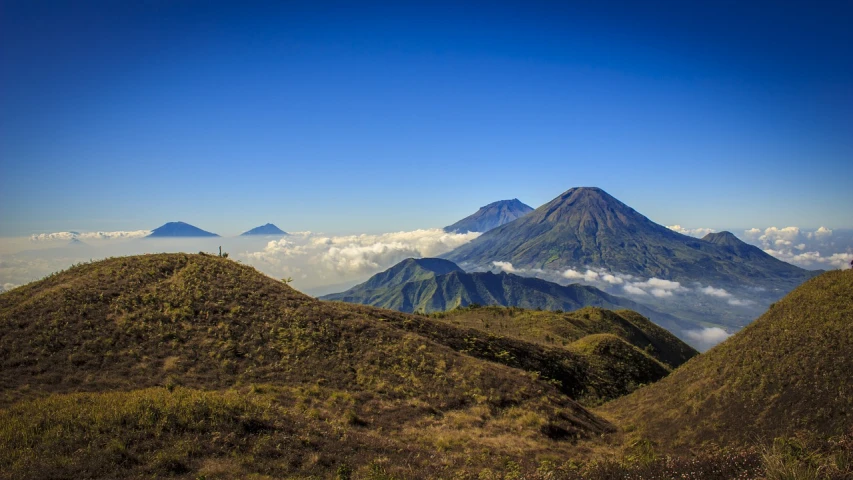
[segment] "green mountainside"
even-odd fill
[[[521,202],[517,199],[513,199],[494,202],[481,208],[473,214],[443,229],[447,232],[452,233],[485,232],[512,221],[525,215],[534,209]]]
[[[395,287],[413,281],[418,281],[449,273],[463,271],[455,264],[446,260],[435,258],[410,258],[404,260],[384,271],[374,275],[365,282],[350,290],[362,292],[379,289]],[[332,294],[323,298],[329,300]]]
[[[636,302],[609,294],[591,286],[576,284],[565,286],[532,277],[523,277],[515,274],[482,272],[466,273],[450,261],[438,259],[407,259],[345,292],[324,296],[320,299],[365,304],[405,312],[417,312],[428,313],[445,311],[474,304],[505,306],[549,310],[576,310],[583,307],[592,306],[613,309],[630,309],[645,315],[666,328],[678,331],[691,325],[670,315],[659,312]]]
[[[796,434],[822,438],[853,432],[853,270],[828,272],[808,281],[777,302],[763,315],[741,331],[708,352],[691,360],[662,381],[607,404],[601,411],[624,427],[657,443],[677,447],[692,447],[711,442],[718,444],[745,444]]]
[[[740,285],[789,290],[815,274],[777,259],[749,245],[732,247],[731,242],[741,242],[729,234],[722,243],[714,236],[710,240],[692,238],[675,232],[650,220],[598,188],[573,188],[521,218],[496,228],[442,256],[468,271],[486,267],[494,261],[510,262],[517,268],[561,269],[571,267],[600,267],[615,273],[629,274],[646,278],[654,277],[683,282],[697,281],[717,285]]]

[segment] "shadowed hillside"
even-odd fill
[[[853,426],[853,270],[827,272],[803,284],[771,307],[764,315],[723,343],[690,361],[664,380],[606,405],[602,411],[627,429],[661,444],[675,446],[695,446],[709,441],[724,444],[744,444],[799,433],[824,438],[849,432]]]

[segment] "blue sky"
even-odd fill
[[[270,221],[287,231],[381,232],[447,225],[495,200],[516,197],[535,207],[574,186],[599,186],[659,223],[719,228],[782,226],[853,228],[853,7],[850,2],[769,3],[747,2],[567,2],[558,8],[553,3],[417,3],[321,2],[0,2],[0,237],[53,231],[152,229],[167,221],[182,220],[221,234],[233,234]]]

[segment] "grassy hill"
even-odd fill
[[[361,306],[316,301],[248,267],[225,259],[201,255],[165,254],[111,259],[83,265],[0,295],[0,477],[9,478],[94,478],[174,475],[231,478],[257,473],[273,476],[325,476],[351,471],[357,476],[412,473],[434,477],[484,470],[534,469],[542,459],[584,455],[578,439],[596,439],[614,429],[564,393],[585,391],[584,355],[453,326],[440,321]]]
[[[762,443],[777,437],[800,435],[825,439],[853,431],[853,270],[827,272],[803,284],[771,307],[764,315],[723,343],[690,361],[660,382],[605,405],[601,412],[638,436],[648,438],[662,445],[678,448],[693,447],[711,442],[723,445]]]
[[[669,434],[684,446],[693,421],[704,435],[738,416],[773,433],[802,429],[825,435],[849,427],[849,363],[850,272],[833,272],[808,284],[808,296],[795,292],[768,313],[784,320],[773,329],[760,320],[746,332],[770,328],[767,338],[756,336],[760,361],[745,344],[728,352],[692,380],[699,403],[692,404],[679,389],[648,387],[600,409],[626,432],[571,399],[615,396],[644,382],[640,379],[690,355],[636,313],[587,309],[570,314],[503,308],[471,308],[430,316],[406,314],[364,306],[316,301],[252,269],[226,259],[202,255],[166,254],[112,259],[80,266],[0,295],[0,479],[145,478],[223,479],[228,478],[455,478],[603,480],[621,478],[782,478],[795,444],[783,443],[767,455],[749,447],[742,450],[707,450],[691,456],[660,456],[647,443],[631,441],[640,433],[663,447]],[[667,423],[693,408],[708,415],[727,398],[724,383],[710,405],[702,399],[705,378],[725,370],[727,357],[739,366],[731,374],[755,402],[771,405],[754,420],[751,403],[705,422],[694,416],[673,427]],[[794,450],[812,464],[820,460],[823,478],[841,479],[853,472],[841,463],[853,446],[852,435],[838,438],[823,450]],[[773,381],[753,382],[755,372],[779,364],[774,380],[786,385],[781,394],[760,398]],[[687,362],[669,377],[679,378],[703,364],[704,354]],[[802,323],[809,334],[802,337],[792,325]],[[785,426],[784,411],[796,414]],[[801,401],[810,392],[815,401]]]
[[[614,336],[647,353],[655,359],[671,368],[676,368],[699,353],[667,331],[636,312],[628,310],[615,311],[593,307],[586,307],[572,312],[527,310],[518,308],[481,307],[460,309],[435,314],[431,317],[459,326],[483,330],[493,334],[514,338],[549,346],[559,345],[567,347],[589,336],[604,335]]]

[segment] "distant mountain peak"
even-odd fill
[[[169,222],[153,230],[146,238],[159,237],[218,237],[219,235],[201,229],[192,225],[179,221]]]
[[[776,288],[789,288],[812,276],[809,272],[774,258],[757,248],[742,242],[729,233],[713,234],[709,242],[682,235],[654,222],[600,188],[594,187],[577,187],[570,189],[523,217],[494,229],[442,256],[469,270],[487,267],[495,261],[510,262],[517,268],[537,268],[555,270],[580,266],[591,266],[647,278],[655,277],[678,281],[696,281],[726,285],[752,285]]]
[[[516,197],[512,199],[496,201],[482,207],[475,213],[443,229],[447,232],[454,233],[481,232],[485,232],[510,222],[525,215],[534,209],[518,200]]]
[[[266,224],[261,226],[256,227],[241,234],[241,236],[262,235],[287,235],[287,233],[280,229],[275,225],[271,223]]]
[[[483,209],[492,207],[509,206],[523,207],[531,208],[526,205],[516,198],[508,200],[501,200],[488,204],[480,208]]]
[[[712,243],[720,245],[727,245],[731,246],[744,245],[748,245],[730,232],[726,231],[717,232],[709,233],[702,238],[702,240]]]

